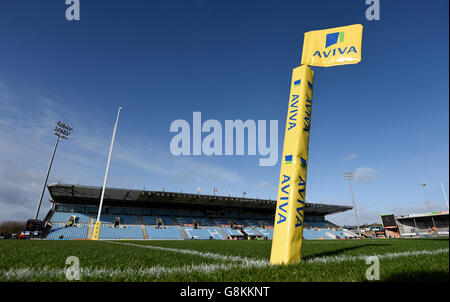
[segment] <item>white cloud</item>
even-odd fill
[[[347,161],[356,159],[357,157],[358,159],[358,154],[354,153],[347,153],[342,159]]]
[[[259,186],[260,189],[270,189],[274,188],[273,185],[272,185],[269,183],[265,181],[264,181],[260,183]]]
[[[360,202],[356,201],[356,204],[358,215],[360,225],[366,224],[377,223],[381,222],[380,214],[384,214],[372,208],[369,208]],[[348,225],[356,226],[356,219],[355,212],[353,209],[348,211],[340,213],[327,216],[326,219],[341,226]],[[353,208],[353,203],[350,201],[340,204],[343,205],[352,206]]]
[[[354,180],[358,182],[369,182],[374,181],[377,177],[378,174],[376,170],[370,167],[359,167],[361,168],[357,168],[354,173]]]
[[[63,181],[92,185],[100,185],[102,181],[113,125],[100,125],[101,121],[96,121],[93,126],[89,116],[80,115],[57,106],[50,98],[42,96],[17,96],[0,80],[0,103],[3,107],[0,113],[0,221],[10,219],[25,219],[33,216],[55,139],[52,134],[54,124],[61,116],[70,121],[74,129],[68,142],[60,142],[49,182],[49,184],[63,176]],[[242,175],[232,170],[206,161],[202,158],[198,158],[182,156],[178,157],[174,156],[167,149],[158,149],[151,145],[140,137],[122,135],[119,128],[112,158],[112,166],[120,166],[120,173],[116,178],[120,183],[133,184],[131,179],[148,175],[148,179],[163,179],[181,185],[189,180],[206,180],[218,183],[238,183],[243,181]],[[48,209],[48,193],[45,193],[41,218]]]

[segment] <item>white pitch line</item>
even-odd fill
[[[201,252],[193,250],[171,248],[167,248],[155,246],[126,243],[103,241],[104,242],[147,248],[166,251],[186,254],[226,261],[236,261],[248,264],[250,266],[260,267],[270,265],[269,261],[263,259],[255,260],[244,257],[230,256],[215,253],[205,252]],[[410,251],[394,253],[369,255],[349,256],[335,256],[317,257],[305,260],[306,263],[326,263],[333,262],[356,261],[364,260],[368,257],[372,256],[376,256],[381,259],[386,258],[393,258],[413,256],[424,255],[431,255],[449,252],[448,248],[444,249],[415,251]]]
[[[148,277],[159,277],[171,274],[183,274],[194,273],[209,274],[220,270],[225,271],[237,268],[251,268],[268,266],[269,262],[265,260],[252,260],[248,258],[201,252],[191,250],[168,248],[153,246],[149,246],[127,243],[110,242],[123,245],[127,245],[166,251],[175,252],[209,258],[235,262],[239,263],[215,264],[204,264],[170,268],[168,267],[156,266],[137,269],[118,269],[102,268],[98,269],[86,268],[81,268],[81,276],[94,277],[129,277],[133,276]],[[386,258],[391,259],[393,258],[426,255],[433,255],[450,252],[448,248],[444,249],[400,252],[394,253],[353,256],[338,256],[318,257],[306,260],[305,263],[324,263],[365,260],[368,256],[376,256],[381,259]],[[9,280],[23,280],[46,277],[58,278],[65,275],[65,269],[48,268],[47,266],[42,268],[17,268],[0,271],[0,279]]]
[[[375,256],[380,259],[387,258],[391,259],[393,258],[404,257],[424,255],[432,255],[444,253],[448,253],[450,249],[446,248],[447,249],[430,250],[414,251],[410,251],[394,253],[380,254],[370,255],[348,256],[336,256],[318,257],[310,259],[305,260],[306,263],[328,263],[333,262],[354,261],[364,260],[368,257]]]
[[[269,261],[262,259],[253,259],[244,257],[225,255],[215,253],[207,252],[202,252],[194,250],[170,248],[147,245],[145,245],[128,243],[107,241],[100,241],[103,242],[116,244],[123,245],[132,246],[151,249],[171,252],[197,256],[205,258],[208,258],[216,260],[228,261],[239,262],[252,266],[265,266],[269,264]]]
[[[92,268],[80,268],[80,276],[85,277],[114,277],[118,278],[123,277],[154,277],[158,278],[162,276],[173,274],[184,274],[195,273],[208,274],[220,270],[229,270],[240,267],[248,267],[244,264],[202,264],[200,265],[196,265],[170,268],[166,267],[158,266],[136,269],[126,268],[128,269]],[[0,271],[0,278],[6,280],[24,280],[36,278],[42,278],[46,277],[53,278],[57,278],[64,277],[66,273],[66,269],[60,269],[45,267],[43,268],[22,268]]]

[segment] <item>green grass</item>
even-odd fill
[[[365,256],[380,255],[380,281],[449,281],[449,239],[367,239],[365,240],[305,240],[303,246],[303,262],[294,265],[276,266],[267,265],[270,257],[271,241],[122,241],[113,243],[98,241],[38,241],[0,240],[0,281],[65,281],[66,258],[73,255],[79,258],[82,271],[81,281],[268,281],[366,281],[366,269],[370,266],[365,263]],[[385,255],[395,256],[390,258]],[[427,251],[432,253],[421,253]]]

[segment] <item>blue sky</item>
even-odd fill
[[[279,158],[282,148],[292,69],[300,64],[304,32],[359,23],[364,26],[362,60],[359,64],[326,68],[314,67],[315,77],[306,201],[336,204],[351,205],[349,188],[342,175],[345,170],[358,172],[353,187],[362,222],[376,222],[383,213],[405,214],[427,211],[423,189],[417,184],[427,182],[427,194],[434,210],[446,209],[439,181],[448,191],[449,177],[449,78],[448,1],[381,1],[381,21],[367,21],[364,14],[367,7],[364,0],[330,1],[115,1],[98,0],[81,1],[81,20],[70,22],[65,19],[66,1],[10,1],[0,0],[0,220],[23,219],[33,216],[54,142],[52,128],[56,120],[66,121],[75,128],[70,140],[60,144],[49,181],[101,185],[116,112],[123,105],[108,182],[108,186],[156,190],[195,192],[198,185],[211,195],[214,187],[225,196],[229,190],[239,197],[245,190],[247,197],[276,198],[280,161],[273,167],[259,167],[259,156],[173,156],[168,146],[174,134],[168,131],[173,120],[184,119],[192,123],[193,111],[201,111],[203,120],[279,120]],[[353,212],[329,216],[331,221],[342,224],[354,223]],[[45,214],[49,207],[47,194],[41,213]]]

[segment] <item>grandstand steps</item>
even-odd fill
[[[86,239],[91,240],[92,238],[94,227],[95,222],[93,221],[95,220],[93,216],[91,216],[90,219],[88,227],[88,231],[87,234]]]
[[[228,238],[228,234],[227,236],[224,231],[219,227],[216,228],[219,232],[220,233],[225,237],[223,238]]]
[[[185,233],[182,227],[181,226],[177,226],[177,227],[182,235],[184,239],[185,240],[189,239],[187,235]]]
[[[149,239],[147,231],[144,225],[142,224],[140,225],[143,235],[144,239],[148,240]]]
[[[314,237],[318,239],[322,239],[322,237],[313,230],[313,231],[310,232]]]
[[[344,232],[343,230],[344,235],[348,237],[358,237],[357,234],[354,233],[346,230]]]
[[[250,237],[244,229],[241,229],[240,231],[243,235],[244,237],[249,238]]]
[[[144,239],[148,240],[149,239],[148,234],[143,222],[142,217],[143,216],[139,215],[137,216],[139,221],[140,225],[143,235]]]
[[[330,238],[332,239],[336,239],[336,235],[333,234],[329,232],[324,233]]]

